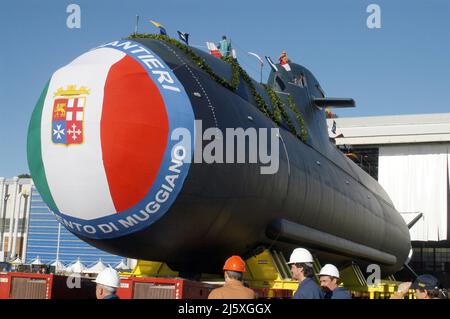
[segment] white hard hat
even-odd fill
[[[296,248],[292,253],[289,260],[288,264],[299,263],[313,263],[313,257],[309,251],[303,248]]]
[[[120,279],[118,274],[116,270],[115,270],[110,267],[108,267],[99,273],[95,281],[98,285],[99,284],[110,287],[117,288],[118,288],[120,284]]]
[[[320,271],[319,276],[325,275],[337,278],[340,278],[338,268],[331,264],[325,264]]]

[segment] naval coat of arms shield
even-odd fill
[[[52,142],[56,144],[62,144],[68,146],[73,145],[82,144],[84,140],[84,113],[86,105],[86,101],[89,90],[84,87],[78,89],[73,85],[69,85],[66,89],[60,88],[54,95],[54,100],[52,116]]]

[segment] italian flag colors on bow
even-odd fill
[[[103,217],[124,211],[132,207],[146,196],[157,177],[166,150],[169,132],[169,123],[163,97],[157,86],[145,69],[137,60],[121,51],[110,48],[101,48],[87,52],[54,73],[41,95],[33,114],[29,129],[28,144],[28,159],[35,183],[44,199],[53,211],[85,220],[90,220]]]

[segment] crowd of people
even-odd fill
[[[330,264],[324,265],[318,274],[318,284],[314,279],[315,275],[313,267],[314,260],[312,255],[306,248],[295,248],[290,256],[288,264],[291,270],[292,278],[300,283],[292,298],[294,299],[352,299],[352,294],[341,285],[339,269],[334,265]],[[208,299],[256,299],[258,296],[253,290],[247,287],[243,281],[243,277],[246,270],[246,265],[244,260],[239,256],[234,255],[227,259],[223,267],[224,275],[224,286],[213,289],[209,294]],[[414,290],[416,299],[448,299],[447,290],[441,287],[438,280],[434,276],[425,274],[417,277],[414,282],[405,282],[400,284],[396,292],[390,296],[390,299],[404,299],[411,290]],[[120,284],[120,279],[117,271],[111,268],[107,268],[98,275],[96,279],[96,295],[98,299],[119,299],[116,292]]]
[[[315,275],[313,266],[314,260],[312,255],[306,248],[295,248],[290,256],[288,264],[291,270],[292,278],[299,282],[298,288],[293,295],[293,299],[352,299],[351,293],[343,287],[340,281],[340,274],[338,269],[335,265],[329,264],[324,265],[318,274],[318,284],[314,279]],[[253,290],[245,286],[243,282],[243,276],[246,270],[244,260],[239,256],[233,256],[226,260],[223,268],[225,283],[222,287],[212,290],[208,298],[211,299],[254,299],[258,297]],[[448,299],[447,290],[441,287],[438,280],[433,275],[421,275],[416,278],[414,282],[405,282],[400,284],[397,291],[391,295],[390,299],[404,299],[410,291],[414,290],[416,299]]]

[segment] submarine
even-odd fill
[[[295,247],[308,247],[321,261],[343,266],[353,262],[359,265],[379,264],[383,274],[391,274],[401,270],[411,257],[411,242],[408,228],[387,194],[375,180],[338,150],[329,138],[324,107],[354,107],[353,99],[328,97],[313,74],[304,66],[291,62],[287,65],[274,64],[266,84],[254,82],[232,57],[221,59],[162,35],[143,34],[103,44],[81,55],[55,72],[48,81],[35,107],[29,124],[27,144],[28,165],[36,187],[58,221],[79,238],[98,248],[117,255],[146,260],[166,262],[171,269],[186,273],[220,273],[224,261],[232,254],[249,258],[264,249],[277,250],[288,256]],[[255,143],[250,133],[244,136],[245,146],[233,142],[237,135],[220,134],[234,128],[245,133],[255,130],[261,138]],[[227,160],[220,160],[219,145],[230,146],[235,153]],[[273,161],[249,161],[251,154],[263,150]],[[199,160],[207,147],[213,160]]]

